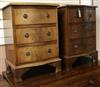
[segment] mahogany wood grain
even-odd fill
[[[35,62],[47,60],[51,58],[52,59],[53,59],[58,56],[58,54],[57,45],[55,44],[50,45],[39,46],[33,47],[26,47],[18,48],[17,52],[18,58],[18,64],[22,63]]]
[[[13,10],[14,17],[15,21],[14,20],[15,25],[20,25],[29,24],[33,24],[48,23],[57,23],[57,9],[54,8],[56,7],[52,8],[46,7],[46,10],[44,6],[44,9],[42,6],[42,9],[40,5],[40,7],[37,7],[27,6],[27,9],[24,5],[24,8],[23,6],[19,6],[17,9],[16,6]]]
[[[96,66],[90,67],[86,66],[88,67],[83,67],[82,69],[82,67],[75,69],[71,70],[70,72],[66,71],[55,73],[48,74],[48,73],[44,75],[41,75],[29,78],[20,83],[18,83],[14,82],[13,78],[11,74],[9,75],[4,75],[12,87],[57,87],[55,86],[60,87],[85,87],[83,86],[88,87],[99,87],[100,85],[100,66]],[[30,82],[30,86],[29,84]]]
[[[71,56],[82,54],[93,51],[94,50],[96,50],[96,21],[95,23],[96,19],[96,7],[92,6],[94,7],[88,6],[80,6],[76,5],[72,6],[68,5],[69,6],[64,6],[58,9],[59,23],[59,36],[60,42],[59,40],[60,46],[60,53],[61,57],[68,56],[70,57]]]
[[[12,68],[16,69],[15,67],[19,66],[18,67],[18,68],[31,67],[53,62],[60,60],[59,55],[58,34],[58,27],[57,10],[57,6],[47,5],[29,5],[17,4],[19,5],[13,4],[9,4],[8,6],[3,8],[3,16],[5,21],[4,22],[4,28],[7,28],[7,30],[5,30],[5,36],[8,35],[9,35],[12,37],[5,39],[6,45],[7,43],[6,49],[7,61],[9,62],[5,62],[10,66],[12,66]],[[25,65],[26,63],[26,67]],[[8,33],[9,32],[11,33]]]
[[[47,28],[43,27],[45,28],[28,28],[20,29],[16,29],[16,43],[20,44],[24,43],[22,44],[26,43],[30,43],[39,42],[48,41],[57,40],[57,34],[58,36],[57,32],[57,28],[55,27],[45,27]]]

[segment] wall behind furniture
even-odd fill
[[[97,47],[98,53],[98,57],[100,57],[100,0],[94,0],[93,3],[94,5],[98,6],[96,10],[96,25],[97,29],[96,34],[97,32],[97,39],[96,37],[97,41],[96,39],[97,43]],[[100,61],[100,58],[99,59]]]
[[[3,28],[3,24],[2,15],[2,11],[0,11],[0,73],[1,75],[3,70],[4,72],[5,68],[5,59],[6,57],[5,52],[5,48],[4,43],[5,45],[4,38],[4,34],[3,30],[4,32]]]

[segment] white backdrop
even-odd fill
[[[100,57],[100,0],[94,0],[93,4],[94,2],[94,5],[98,6],[96,10],[96,22],[97,32],[96,30],[97,35],[95,36],[97,36],[96,40],[97,38],[96,42],[97,40],[97,47],[98,53],[98,57]],[[100,61],[100,58],[99,59]]]

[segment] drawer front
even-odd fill
[[[73,7],[70,7],[68,10],[68,18],[69,20],[67,21],[72,22],[82,22],[83,17],[82,12],[83,9],[82,8],[78,8],[77,6],[77,8]]]
[[[57,21],[57,9],[52,9],[54,8],[50,9],[48,8],[44,9],[46,8],[42,8],[36,7],[38,8],[34,7],[36,8],[32,7],[26,7],[28,8],[21,6],[23,7],[20,6],[19,8],[15,8],[14,11],[14,21],[15,25],[28,24],[34,24],[49,23],[56,23]]]
[[[82,36],[83,31],[82,33],[82,29],[81,25],[75,24],[77,25],[73,24],[75,25],[70,25],[70,27],[69,32],[70,30],[70,35],[69,35],[71,39],[77,38],[81,38],[83,35]]]
[[[49,27],[45,28],[41,28],[29,29],[28,28],[24,29],[16,29],[16,43],[20,44],[23,43],[30,43],[39,42],[48,41],[57,40],[58,36],[58,32],[56,27]]]
[[[84,44],[82,40],[80,39],[74,39],[70,41],[69,46],[69,55],[73,55],[83,53],[84,51]]]
[[[55,57],[58,57],[58,48],[56,44],[54,44],[50,45],[39,46],[31,47],[24,47],[18,48],[17,52],[18,60],[18,64],[24,63],[35,62],[46,60],[50,59],[51,57],[51,59]]]
[[[96,36],[96,24],[94,23],[88,23],[84,25],[85,27],[85,33],[86,35],[84,36],[88,37],[92,36]]]
[[[50,28],[46,28],[42,30],[41,31],[41,40],[44,41],[59,40],[58,39],[58,31],[57,27],[48,27]]]
[[[91,22],[95,22],[96,20],[96,12],[95,8],[85,8],[84,17],[84,21],[89,22],[90,21]]]
[[[87,47],[85,47],[87,51],[91,51],[96,50],[96,37],[93,37],[85,39],[84,43],[85,41],[85,46]]]

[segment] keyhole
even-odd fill
[[[47,12],[47,18],[50,18],[50,16]]]
[[[48,50],[48,53],[51,53],[52,51],[50,47]]]
[[[25,33],[25,37],[28,38],[29,38],[29,34],[27,33]]]
[[[27,16],[29,15],[25,14],[23,15],[24,19],[27,19],[29,17]]]
[[[26,56],[30,56],[32,54],[30,52],[26,52]]]
[[[47,35],[50,36],[51,36],[51,32],[48,31]]]

